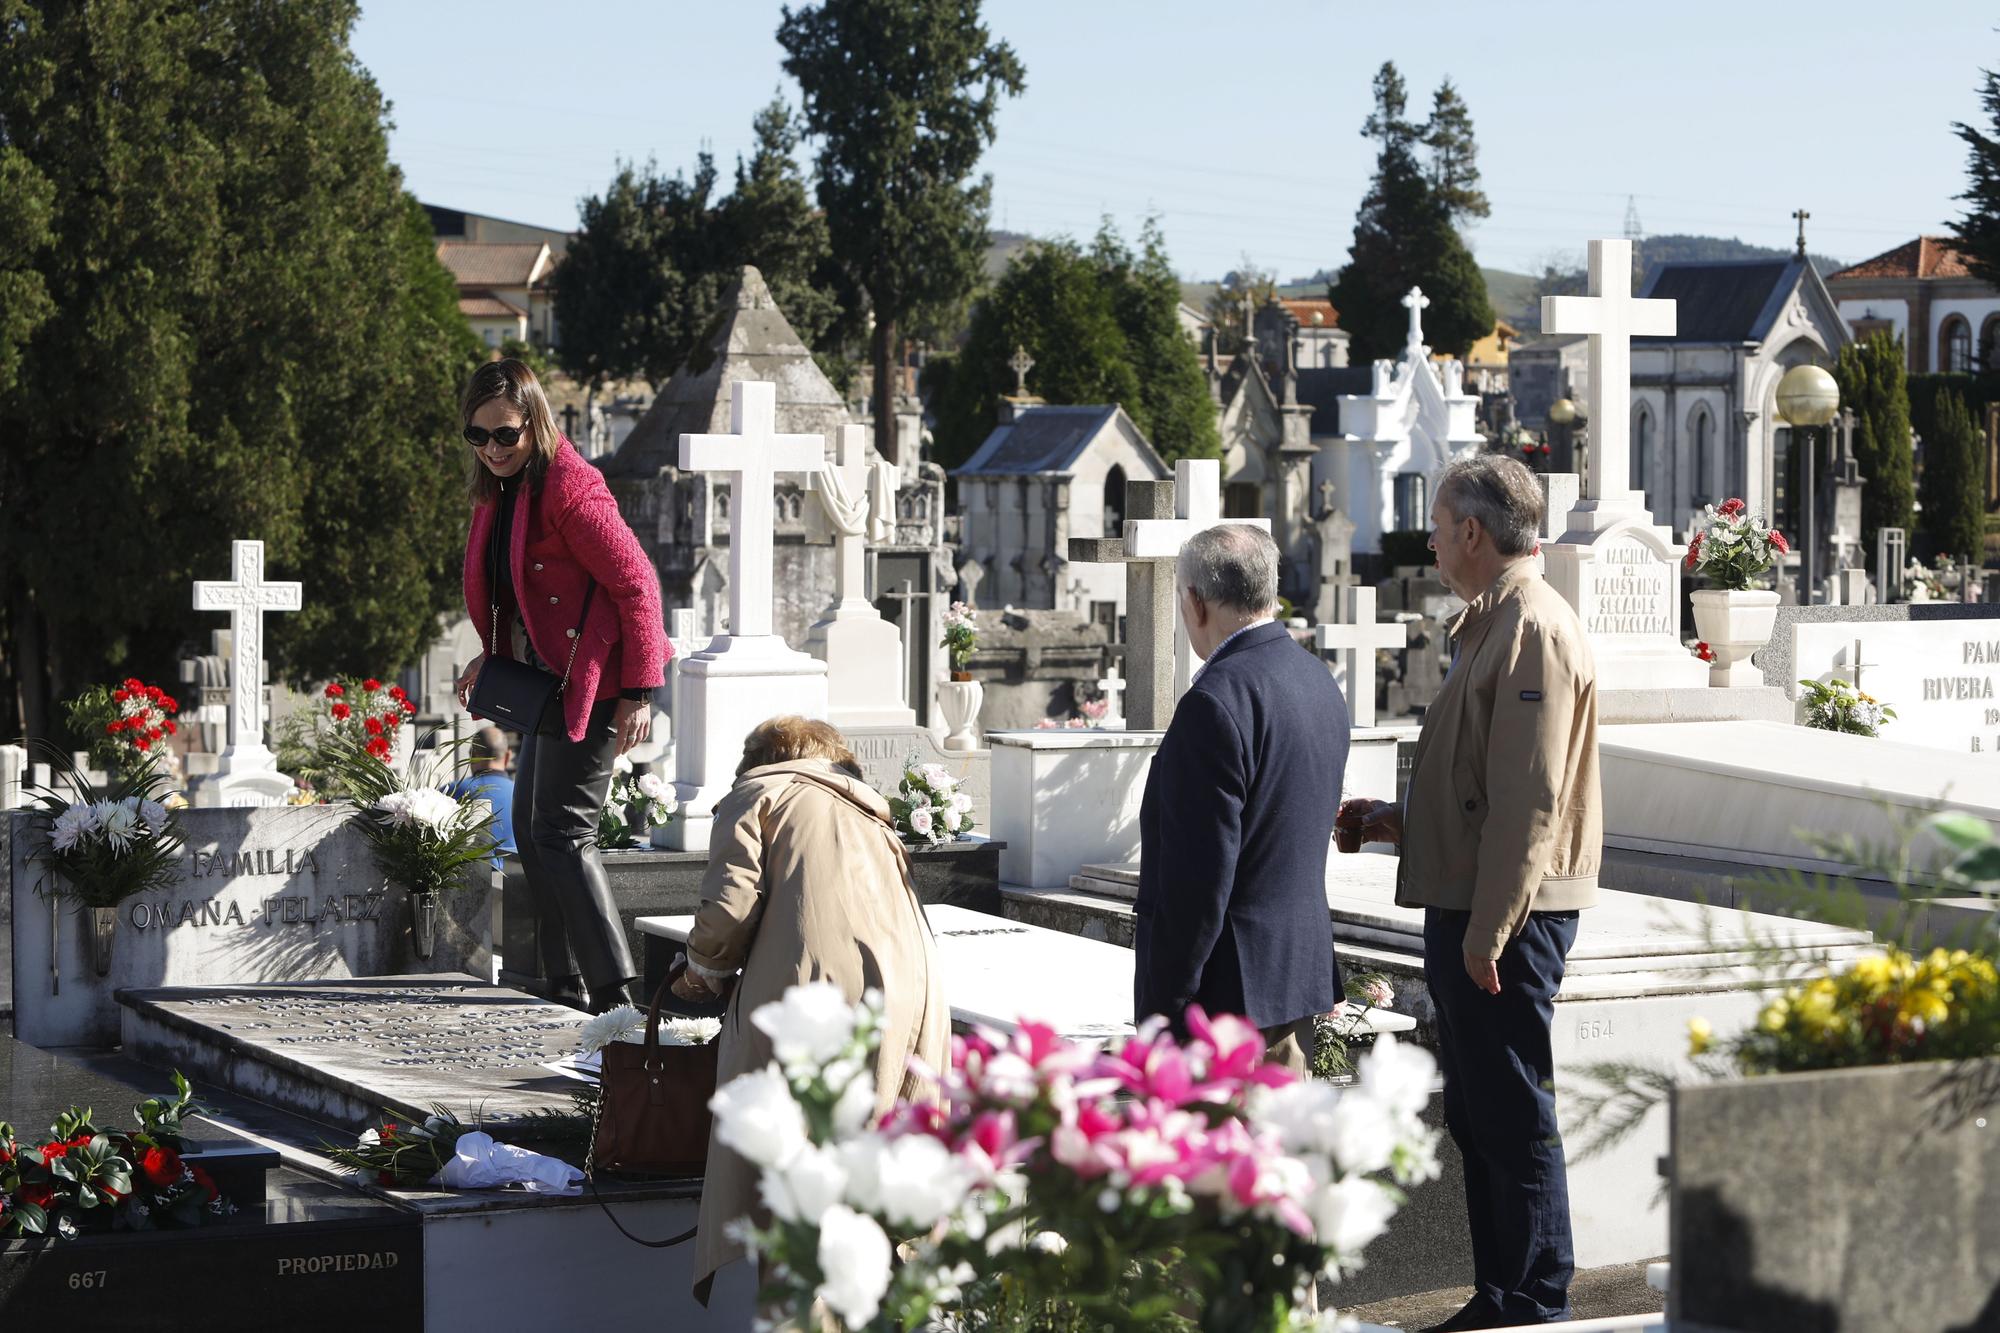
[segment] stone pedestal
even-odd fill
[[[1569,526],[1559,541],[1542,547],[1548,582],[1573,605],[1593,647],[1599,690],[1696,688],[1706,684],[1707,667],[1680,642],[1681,562],[1686,549],[1674,544],[1669,530],[1653,525],[1648,514],[1599,501],[1585,501],[1569,515]]]
[[[775,716],[793,714],[824,720],[828,709],[827,663],[794,650],[776,635],[744,636],[720,635],[680,666],[676,699],[684,715],[677,718],[675,794],[682,810],[670,826],[669,841],[675,849],[707,850],[715,804],[732,786],[746,735],[759,724]]]
[[[1121,732],[989,732],[992,757],[992,834],[1008,845],[1001,858],[1001,877],[1006,883],[1049,888],[1065,886],[1083,864],[1137,860],[1139,848],[1138,812],[1150,763],[1164,733],[1128,730]]]
[[[826,664],[827,720],[844,731],[851,726],[914,726],[915,712],[904,698],[901,636],[895,624],[883,619],[870,603],[847,601],[810,627],[805,647],[810,656]]]
[[[292,779],[274,768],[222,771],[193,783],[190,792],[191,803],[198,808],[246,808],[284,806],[298,789]]]

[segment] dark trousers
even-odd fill
[[[538,733],[523,738],[515,780],[514,823],[518,852],[535,907],[542,974],[550,984],[580,975],[595,997],[617,990],[638,975],[596,847],[599,816],[612,779],[617,744],[614,717],[618,700],[608,699],[593,705],[584,741],[573,743],[565,732],[559,699],[553,703]]]
[[[1512,1323],[1534,1323],[1566,1318],[1573,1257],[1564,1152],[1556,1120],[1551,1043],[1553,1004],[1578,927],[1577,912],[1532,913],[1521,934],[1509,943],[1497,965],[1501,991],[1497,997],[1475,987],[1464,966],[1463,944],[1470,913],[1428,907],[1425,916],[1426,977],[1436,1010],[1446,1126],[1462,1155],[1477,1291]]]

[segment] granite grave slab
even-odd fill
[[[1882,737],[1898,742],[2000,761],[2000,607],[1987,607],[1993,617],[1937,620],[1796,623],[1791,627],[1792,661],[1799,678],[1823,682],[1861,683],[1860,688],[1896,711],[1896,717],[1881,727]],[[1804,692],[1794,681],[1789,688],[1795,697]]]
[[[566,1083],[542,1064],[575,1053],[585,1014],[470,978],[432,975],[240,986],[122,991],[124,1047],[134,1056],[328,1124],[357,1129],[384,1109],[420,1119],[438,1104],[466,1119],[507,1126],[538,1110],[567,1105]]]

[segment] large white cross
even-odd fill
[[[253,540],[232,541],[232,579],[228,581],[196,581],[193,587],[193,608],[198,611],[228,611],[231,618],[231,651],[228,742],[221,760],[226,771],[273,767],[275,760],[264,744],[263,687],[263,614],[267,611],[298,611],[302,605],[302,585],[297,582],[264,582],[264,543]]]
[[[1196,534],[1223,523],[1220,462],[1212,459],[1194,460],[1183,459],[1175,464],[1175,519],[1128,520],[1124,526],[1124,550],[1129,559],[1177,559],[1181,548]],[[1179,616],[1176,612],[1174,695],[1176,700],[1188,689],[1198,662]],[[1227,520],[1270,531],[1270,520],[1260,518]]]
[[[1377,621],[1377,589],[1350,585],[1338,588],[1338,621],[1316,626],[1316,645],[1322,654],[1332,653],[1345,681],[1352,728],[1371,727],[1376,724],[1376,652],[1381,649],[1400,649],[1407,644],[1408,626],[1402,623]]]
[[[723,474],[731,488],[730,529],[730,637],[768,636],[772,635],[772,552],[775,522],[774,483],[778,473],[813,473],[824,464],[824,440],[820,435],[780,434],[775,431],[776,385],[767,381],[738,381],[731,385],[731,432],[727,434],[681,434],[678,463],[682,470]]]
[[[1547,296],[1542,302],[1542,331],[1553,334],[1583,334],[1588,336],[1587,470],[1584,499],[1643,504],[1629,486],[1630,341],[1633,336],[1672,336],[1677,330],[1675,301],[1633,298],[1631,294],[1631,244],[1629,240],[1590,240],[1588,247],[1588,296]]]
[[[1106,725],[1123,722],[1122,697],[1127,684],[1115,663],[1107,667],[1106,674],[1095,682],[1108,707],[1102,723]]]

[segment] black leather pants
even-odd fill
[[[591,991],[594,1006],[614,992],[621,992],[638,974],[596,846],[599,813],[608,793],[617,746],[614,718],[618,700],[608,698],[593,705],[584,741],[573,743],[565,732],[559,699],[552,705],[538,734],[523,738],[515,780],[514,824],[519,855],[535,905],[542,975],[551,985],[580,974]]]

